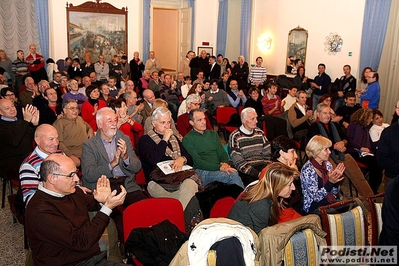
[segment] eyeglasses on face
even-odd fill
[[[65,107],[65,109],[74,110],[79,110],[79,108],[77,107],[67,107],[69,108]]]
[[[69,178],[73,178],[76,174],[77,176],[77,171],[73,171],[75,172],[72,172],[68,174],[53,173],[53,175],[60,176],[64,176]]]
[[[16,95],[13,93],[8,94],[4,95],[10,97]]]

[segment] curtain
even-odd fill
[[[364,67],[370,67],[374,70],[378,69],[383,48],[388,21],[390,10],[391,0],[366,0],[362,34],[360,60],[359,77]]]
[[[16,51],[20,49],[28,53],[30,44],[35,44],[37,48],[38,53],[42,54],[36,20],[35,1],[17,0],[1,0],[0,9],[0,32],[1,30],[0,39],[0,45],[5,51],[9,58],[12,60],[16,60]]]
[[[48,4],[48,0],[35,0],[36,13],[36,17],[38,32],[39,41],[40,43],[41,53],[45,58],[49,58],[49,25]]]
[[[150,14],[151,16],[150,11],[151,0],[143,0],[143,43],[142,41],[143,48],[142,55],[141,57],[144,64],[149,57],[150,45]]]
[[[191,9],[192,14],[191,17],[191,45],[190,50],[194,51],[194,39],[195,19],[195,0],[187,0],[188,2],[188,7],[192,8]]]
[[[381,88],[381,95],[379,107],[380,111],[384,114],[384,121],[390,123],[392,118],[392,115],[395,109],[394,108],[399,98],[399,77],[398,73],[399,51],[399,1],[392,1],[391,8],[384,45],[381,57],[380,65],[378,69],[379,75],[379,81]]]
[[[225,55],[226,49],[227,34],[228,20],[228,0],[219,0],[218,22],[217,27],[217,38],[216,55],[219,54]]]
[[[246,59],[247,62],[249,60],[250,44],[251,28],[252,10],[252,0],[242,0],[241,9],[241,16],[240,37],[240,55],[243,55]]]

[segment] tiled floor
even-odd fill
[[[23,234],[23,227],[20,223],[15,223],[14,225],[9,205],[7,199],[5,207],[6,208],[0,209],[0,265],[9,265],[18,266],[25,265],[26,250],[24,249]]]

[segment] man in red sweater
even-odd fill
[[[45,65],[45,58],[41,55],[36,53],[36,46],[32,44],[29,47],[30,54],[29,55],[25,60],[29,65],[28,64],[28,69],[30,73],[36,84],[40,81],[43,80],[48,80],[47,73],[44,67]]]

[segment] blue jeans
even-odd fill
[[[312,103],[312,109],[315,110],[316,110],[318,104],[319,98],[322,96],[320,95],[313,94]]]
[[[243,188],[244,188],[244,185],[242,181],[240,175],[239,177],[238,172],[231,173],[229,174],[225,172],[221,171],[209,171],[200,169],[196,169],[196,171],[201,178],[204,184],[204,186],[214,181],[217,181],[228,184],[235,184]]]

